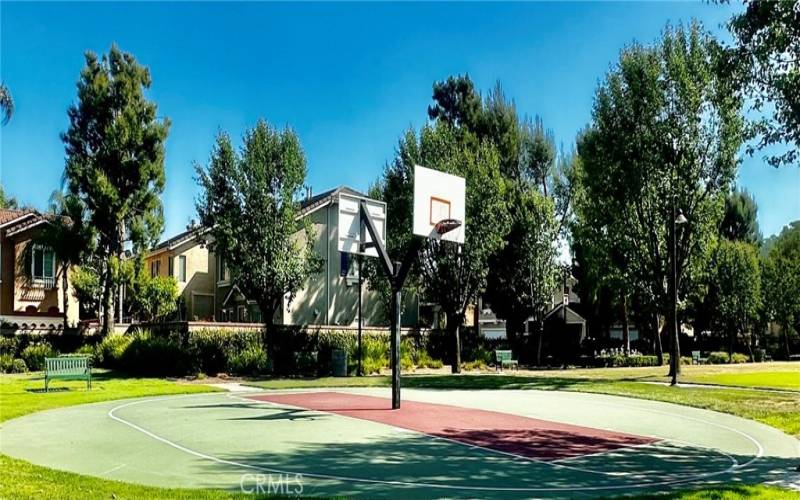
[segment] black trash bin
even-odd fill
[[[346,350],[337,349],[332,351],[331,361],[332,363],[332,370],[333,376],[338,377],[346,377],[348,374],[347,365],[348,367],[348,359]]]

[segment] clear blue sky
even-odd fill
[[[194,213],[195,186],[193,163],[207,161],[216,130],[226,130],[236,139],[261,116],[277,126],[291,125],[299,134],[307,155],[310,186],[317,192],[342,184],[365,190],[393,156],[398,137],[409,125],[418,128],[425,122],[433,82],[467,71],[484,92],[499,80],[522,114],[539,114],[560,143],[570,147],[577,131],[589,121],[594,89],[623,46],[633,40],[653,42],[667,23],[698,18],[710,29],[725,37],[721,25],[738,6],[712,6],[704,2],[682,3],[349,4],[181,3],[174,4],[28,3],[1,3],[0,13],[0,78],[10,87],[17,106],[13,120],[0,130],[0,179],[6,191],[26,203],[45,209],[50,192],[59,187],[65,155],[58,135],[67,127],[66,109],[75,97],[75,86],[86,50],[104,52],[115,42],[149,68],[154,82],[149,95],[173,122],[166,148],[167,187],[164,196],[167,237],[181,231]],[[763,234],[769,235],[800,216],[800,168],[769,168],[758,158],[746,159],[738,182],[756,195]]]

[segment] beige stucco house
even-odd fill
[[[69,270],[60,265],[51,249],[33,242],[36,235],[48,221],[48,217],[33,210],[15,210],[1,209],[0,214],[0,318],[5,325],[24,330],[58,330],[63,328],[65,315],[69,326],[77,326],[79,309],[77,300],[72,293],[67,293],[66,302],[62,291],[64,274],[69,281]]]
[[[338,251],[338,200],[340,192],[360,197],[365,195],[347,187],[340,187],[305,199],[301,204],[300,217],[309,217],[315,234],[314,250],[322,260],[321,269],[307,280],[306,285],[291,298],[287,295],[274,319],[277,324],[351,326],[358,323],[358,271],[355,259]],[[193,321],[210,320],[220,322],[263,322],[257,305],[242,294],[226,266],[224,256],[216,256],[201,240],[201,229],[191,229],[157,245],[144,259],[151,275],[174,276],[178,282],[183,306],[182,319]],[[386,318],[379,295],[370,290],[365,282],[362,289],[363,324],[367,326],[381,326]],[[410,297],[405,303],[403,325],[416,326],[418,313],[416,298]]]

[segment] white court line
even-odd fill
[[[123,408],[148,403],[187,397],[180,396],[153,398],[129,402],[110,409],[107,414],[108,417],[171,447],[188,454],[217,463],[262,472],[281,474],[301,474],[311,478],[336,481],[409,487],[424,487],[434,489],[474,491],[541,492],[570,491],[586,491],[635,489],[680,484],[725,474],[735,471],[738,466],[732,466],[724,470],[700,474],[681,479],[653,482],[617,485],[577,486],[551,487],[511,487],[459,485],[392,480],[382,480],[314,473],[288,471],[249,464],[224,459],[208,454],[196,451],[160,436],[140,426],[115,415],[114,412]],[[757,457],[744,465],[756,461]],[[189,395],[195,397],[209,395]]]
[[[108,470],[101,473],[101,475],[107,475],[112,473],[126,466],[126,464],[122,463]]]

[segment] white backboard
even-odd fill
[[[338,250],[346,253],[377,257],[378,253],[376,248],[369,248],[362,252],[360,248],[362,243],[371,243],[372,239],[367,231],[366,226],[361,224],[360,215],[360,200],[366,200],[368,210],[384,245],[386,241],[386,203],[373,199],[340,193],[338,201]]]
[[[465,215],[465,178],[415,165],[414,170],[413,232],[417,235],[435,239],[440,239],[460,243],[464,243],[465,228],[466,224]],[[455,219],[461,222],[461,226],[451,231],[441,235],[434,230],[434,225],[445,219]]]

